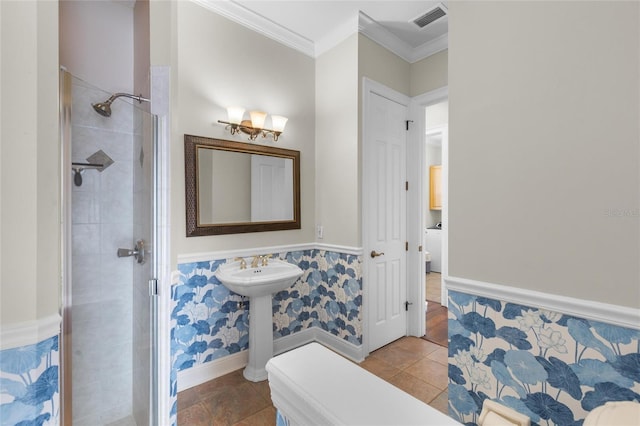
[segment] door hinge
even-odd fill
[[[418,250],[420,252],[424,251],[423,250],[423,246],[421,245],[419,245]]]
[[[157,296],[158,294],[158,280],[154,278],[149,280],[149,295],[152,296]]]
[[[407,132],[409,129],[409,123],[413,123],[415,121],[411,120],[405,120],[406,128]]]
[[[408,181],[405,181],[405,190],[408,191],[409,187]]]
[[[405,251],[408,251],[409,249],[409,245],[408,241],[406,242],[405,243]]]
[[[405,301],[405,311],[408,311],[409,307],[409,305],[411,305],[414,303],[407,301]]]

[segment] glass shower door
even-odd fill
[[[112,423],[142,426],[152,424],[155,402],[152,391],[156,373],[154,348],[155,314],[154,278],[156,264],[155,253],[154,158],[156,118],[128,100],[118,99],[111,105],[112,113],[110,117],[101,116],[92,108],[92,104],[105,101],[111,95],[65,72],[62,81],[63,151],[69,174],[65,185],[66,227],[66,272],[63,306],[63,420],[65,425],[106,425]]]

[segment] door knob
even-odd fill
[[[384,252],[381,252],[379,253],[374,250],[372,250],[370,254],[371,258],[374,258],[379,256],[384,255]]]
[[[143,240],[138,240],[134,249],[130,249],[120,248],[117,251],[117,257],[128,257],[133,256],[137,261],[137,263],[142,264],[146,262],[145,255],[145,244]]]

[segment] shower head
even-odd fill
[[[139,95],[135,95],[124,93],[117,93],[112,95],[109,99],[103,102],[96,103],[92,105],[95,111],[99,114],[105,117],[111,117],[111,105],[115,99],[121,97],[125,97],[130,98],[136,100],[140,103],[145,102],[150,102],[150,100]]]

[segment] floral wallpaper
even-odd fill
[[[54,336],[39,343],[0,351],[0,418],[2,425],[30,426],[51,425],[58,425],[59,403],[59,359],[58,336]]]
[[[287,253],[284,258],[289,262],[296,264],[304,271],[303,276],[289,289],[274,295],[273,302],[274,339],[288,335],[307,328],[318,327],[347,341],[356,345],[362,345],[361,307],[362,303],[362,282],[360,272],[361,261],[359,256],[320,250],[307,250]]]
[[[554,425],[581,425],[589,411],[609,401],[640,401],[640,331],[574,317],[554,312],[451,291],[449,297],[449,414],[462,423],[470,425],[476,424],[484,400],[490,398],[530,417],[533,424]]]
[[[248,305],[241,296],[233,294],[212,275],[223,261],[205,261],[178,265],[179,282],[172,285],[171,292],[172,307],[170,345],[171,356],[170,395],[172,399],[171,424],[176,424],[177,408],[177,372],[204,363],[247,349],[248,345]]]
[[[231,292],[215,278],[214,274],[218,267],[228,260],[212,260],[208,261],[178,264],[177,282],[173,283],[171,291],[172,307],[171,322],[171,395],[173,402],[171,417],[174,425],[177,409],[177,372],[248,349],[249,312],[249,300]],[[361,260],[360,256],[315,249],[272,254],[272,258],[278,258],[297,265],[304,271],[302,277],[290,288],[273,296],[273,320],[274,340],[312,327],[318,327],[355,345],[362,345],[361,305],[362,300]]]

